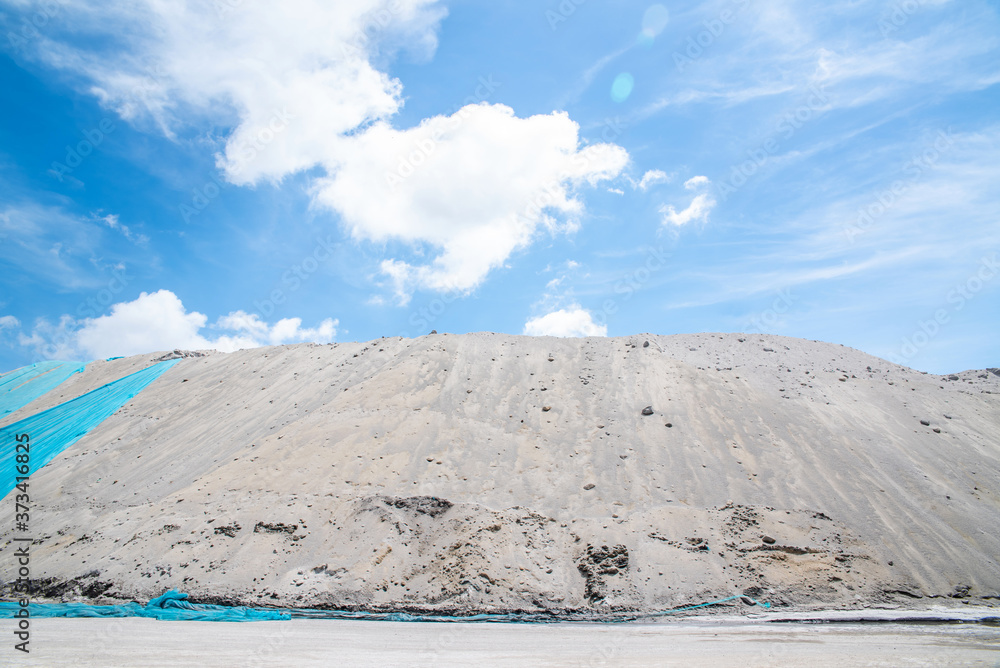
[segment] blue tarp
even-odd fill
[[[0,498],[5,496],[14,488],[18,474],[16,456],[24,451],[17,452],[15,436],[27,434],[30,440],[26,441],[22,435],[20,443],[29,442],[29,474],[37,471],[80,438],[113,414],[124,404],[180,360],[170,360],[156,364],[103,386],[74,399],[11,424],[0,429]]]
[[[225,621],[230,622],[251,621],[286,620],[292,618],[288,612],[238,606],[224,606],[205,604],[194,604],[187,601],[188,594],[171,590],[161,596],[151,600],[144,606],[135,602],[117,605],[92,605],[80,603],[29,604],[30,617],[143,617],[164,620],[189,621]],[[0,618],[13,618],[21,608],[17,602],[0,602]]]
[[[77,362],[45,361],[17,369],[0,376],[0,419],[21,408],[56,387],[73,374],[83,371],[85,364]]]

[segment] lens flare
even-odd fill
[[[640,35],[640,41],[648,40],[650,42],[664,30],[669,21],[669,11],[663,4],[653,4],[645,11],[642,21],[642,27]]]
[[[611,87],[611,97],[614,102],[621,103],[628,99],[634,87],[634,77],[626,71],[616,76]]]

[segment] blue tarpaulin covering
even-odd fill
[[[21,408],[56,387],[73,374],[83,371],[85,364],[76,362],[47,361],[41,362],[17,369],[0,376],[0,419]]]
[[[225,621],[230,622],[251,621],[286,620],[292,618],[288,612],[239,606],[223,606],[187,602],[188,594],[171,590],[161,596],[151,600],[144,606],[135,602],[117,605],[92,605],[80,603],[29,604],[30,617],[141,617],[182,621]],[[0,602],[0,618],[13,618],[21,608],[17,602]]]
[[[14,488],[18,474],[16,456],[25,452],[17,452],[15,446],[17,442],[29,444],[29,474],[34,473],[91,430],[113,414],[124,404],[180,360],[170,360],[156,364],[103,386],[74,399],[11,424],[0,429],[0,498],[5,496]],[[22,435],[20,441],[15,440],[16,435]]]

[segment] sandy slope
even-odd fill
[[[741,592],[781,605],[843,607],[966,593],[973,598],[1000,597],[1000,376],[983,370],[942,377],[915,372],[842,346],[773,336],[716,334],[575,339],[531,338],[486,333],[269,348],[185,359],[32,479],[33,525],[44,542],[33,549],[32,577],[47,578],[48,594],[152,598],[172,586],[203,600],[299,606],[471,610],[661,609]],[[160,354],[93,364],[54,393],[8,417],[2,425],[141,368]],[[11,540],[13,501],[8,497],[0,510],[0,546]],[[11,549],[0,554],[0,579],[14,579]]]

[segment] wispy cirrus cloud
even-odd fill
[[[684,209],[679,211],[672,205],[663,205],[659,211],[662,216],[661,221],[663,225],[671,225],[677,227],[683,226],[692,222],[707,222],[710,214],[717,204],[715,198],[708,192],[701,192],[693,198],[690,204]],[[685,190],[706,190],[711,182],[706,176],[696,176],[687,180],[684,184]]]
[[[68,290],[97,288],[107,281],[104,275],[107,268],[138,261],[141,256],[147,264],[151,260],[146,249],[149,240],[144,236],[135,234],[120,222],[115,214],[76,216],[58,207],[29,202],[8,205],[0,214],[0,235],[4,240],[0,245],[0,260],[8,266],[17,268],[20,275],[32,281]],[[116,231],[140,248],[113,253],[108,242],[109,230]]]
[[[998,24],[996,8],[984,0],[972,0],[957,14],[952,0],[924,0],[906,13],[904,26],[887,32],[880,26],[900,3],[891,5],[873,0],[819,6],[799,0],[781,0],[765,4],[733,2],[701,3],[696,10],[680,13],[673,27],[678,35],[674,58],[683,63],[671,70],[662,94],[631,113],[627,122],[635,123],[671,108],[697,105],[725,108],[757,101],[802,96],[812,86],[822,86],[831,93],[830,108],[850,108],[873,104],[891,97],[922,96],[927,84],[933,84],[938,93],[981,90],[1000,82],[1000,72],[989,54],[996,54],[1000,41],[993,27]],[[719,19],[726,11],[732,16],[727,22]]]

